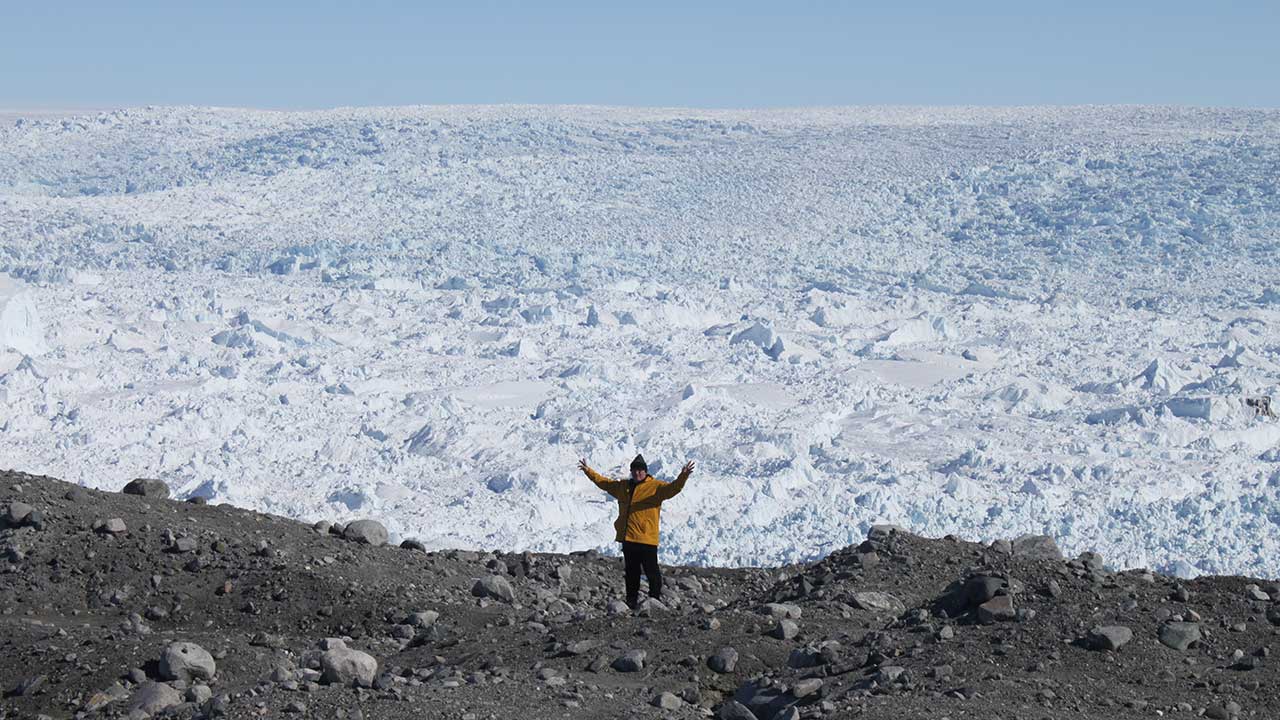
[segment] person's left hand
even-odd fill
[[[693,461],[689,461],[684,465],[682,469],[681,474],[687,475],[691,474],[694,469],[695,465]]]

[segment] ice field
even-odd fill
[[[663,513],[663,561],[751,565],[813,558],[860,539],[874,521],[979,540],[1047,532],[1068,552],[1098,549],[1112,566],[1280,577],[1280,420],[1258,415],[1246,400],[1280,394],[1280,111],[1121,107],[985,109],[868,108],[755,112],[567,107],[426,107],[290,113],[196,108],[145,108],[85,115],[0,116],[0,466],[116,489],[135,476],[158,476],[188,494],[304,519],[373,517],[432,546],[566,551],[611,545],[614,504],[575,470],[578,457],[619,477],[638,450],[663,480],[690,459],[699,470]]]

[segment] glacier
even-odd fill
[[[663,561],[757,566],[812,559],[862,538],[873,522],[982,539],[1049,533],[1068,551],[1099,550],[1114,566],[1280,577],[1280,424],[1251,410],[1246,399],[1275,395],[1280,376],[1280,290],[1274,272],[1280,250],[1280,111],[1173,107],[855,108],[749,111],[585,107],[445,106],[286,112],[190,107],[145,107],[78,115],[0,115],[0,465],[114,490],[137,476],[163,477],[178,492],[308,520],[379,517],[397,537],[420,537],[428,546],[553,551],[609,546],[614,507],[575,471],[579,456],[615,475],[640,451],[660,478],[695,459],[699,471],[664,513]]]

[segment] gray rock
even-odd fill
[[[1090,649],[1102,651],[1116,651],[1132,640],[1133,634],[1130,628],[1123,626],[1100,626],[1092,629],[1085,638],[1087,644]]]
[[[758,720],[755,714],[750,711],[746,706],[735,700],[731,699],[723,703],[718,709],[715,716],[719,720]]]
[[[821,689],[824,683],[822,679],[818,678],[810,678],[798,681],[792,685],[791,690],[792,695],[797,698],[803,698],[813,694]]]
[[[384,526],[375,520],[363,519],[351,522],[344,528],[342,537],[348,541],[377,546],[385,544],[388,539],[388,533]]]
[[[1080,554],[1077,559],[1087,569],[1091,571],[1101,571],[1105,569],[1104,559],[1099,553],[1091,551],[1087,551]]]
[[[796,637],[799,632],[799,625],[792,620],[784,618],[778,620],[776,624],[768,631],[768,636],[783,640],[790,640]]]
[[[875,677],[876,681],[883,684],[887,684],[892,683],[900,679],[906,672],[906,668],[899,666],[893,666],[888,665],[880,667]]]
[[[800,619],[802,615],[802,610],[799,606],[788,603],[767,603],[761,607],[760,612],[766,614],[775,619]]]
[[[505,578],[494,575],[477,578],[471,589],[471,594],[476,597],[486,597],[510,603],[515,601],[515,593],[513,587]]]
[[[647,654],[646,651],[637,649],[628,651],[621,656],[617,658],[611,663],[611,667],[618,672],[638,672],[643,670]]]
[[[330,642],[320,657],[321,683],[348,687],[372,687],[377,674],[378,663],[375,658],[366,653],[346,647],[344,643],[334,643]]]
[[[1188,622],[1170,622],[1162,625],[1158,632],[1158,640],[1166,646],[1179,651],[1185,651],[1202,638],[1198,623]]]
[[[984,624],[991,624],[999,621],[1012,620],[1016,617],[1016,612],[1010,595],[997,596],[978,606],[977,611],[977,620]]]
[[[128,711],[140,711],[148,715],[156,715],[171,707],[182,704],[183,700],[182,695],[175,689],[164,683],[149,682],[140,686],[133,694],[127,707]]]
[[[650,702],[654,706],[666,710],[677,710],[683,706],[684,702],[681,698],[670,692],[662,692],[654,697]]]
[[[587,654],[599,646],[599,642],[591,639],[585,639],[568,643],[564,648],[564,654],[571,656],[579,656]]]
[[[1035,559],[1054,560],[1064,560],[1061,551],[1052,537],[1045,535],[1024,535],[1012,540],[1013,554],[1023,557]]]
[[[435,611],[425,611],[415,612],[408,615],[404,624],[416,627],[423,628],[429,627],[435,624],[439,617],[440,613]]]
[[[414,538],[410,538],[402,541],[400,545],[401,549],[413,550],[422,552],[426,552],[426,546],[421,541]]]
[[[30,505],[19,501],[14,501],[9,504],[4,514],[0,519],[4,525],[11,527],[20,527],[28,522],[31,516],[34,512],[34,508]]]
[[[121,518],[110,518],[112,519],[98,521],[94,526],[95,531],[104,534],[118,535],[127,532],[127,526]]]
[[[739,653],[735,648],[726,646],[721,648],[707,660],[707,666],[716,673],[725,674],[734,672],[739,657]]]
[[[884,540],[896,533],[903,533],[907,532],[901,527],[893,524],[878,524],[873,526],[869,529],[867,539],[874,541]]]
[[[610,601],[606,606],[606,611],[608,615],[614,616],[627,613],[630,609],[624,601],[615,599]]]
[[[995,597],[1007,588],[1007,582],[1002,578],[986,575],[976,575],[969,578],[964,586],[968,602],[971,607],[975,607]]]
[[[853,593],[852,598],[853,605],[858,608],[879,614],[884,614],[896,616],[905,612],[905,606],[903,602],[889,593],[874,591],[863,591]]]
[[[1270,601],[1271,597],[1256,584],[1248,584],[1245,589],[1246,594],[1250,599],[1265,602]]]
[[[188,688],[186,695],[187,701],[195,703],[200,706],[212,698],[212,690],[208,685],[202,684],[197,684]]]
[[[166,483],[158,479],[142,478],[138,478],[131,481],[123,488],[122,493],[154,498],[165,499],[170,498],[170,491]]]
[[[159,676],[166,680],[180,680],[188,683],[194,680],[211,680],[216,672],[216,664],[211,654],[197,644],[186,642],[173,642],[162,653],[159,663]]]

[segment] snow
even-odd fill
[[[690,458],[699,471],[664,512],[663,561],[767,565],[816,557],[861,538],[873,522],[985,539],[1049,532],[1070,553],[1096,548],[1115,567],[1280,576],[1280,423],[1254,414],[1244,399],[1280,393],[1280,309],[1273,272],[1280,249],[1280,112],[1170,108],[872,108],[742,112],[574,107],[428,107],[290,113],[200,108],[143,108],[76,116],[42,116],[0,129],[0,415],[5,465],[116,490],[134,476],[162,476],[176,491],[309,520],[378,516],[397,537],[417,536],[433,547],[567,550],[610,545],[613,506],[575,470],[579,457],[618,477],[637,451],[667,480]]]

